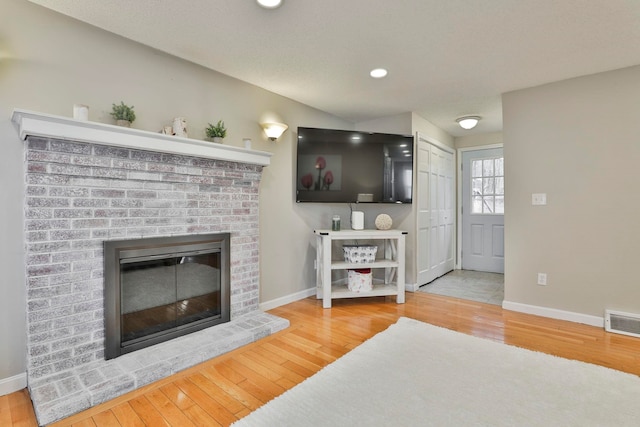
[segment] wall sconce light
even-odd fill
[[[457,119],[456,120],[457,123],[464,129],[468,130],[474,128],[478,123],[481,118],[480,116],[465,116]]]
[[[272,122],[266,123],[260,123],[263,129],[269,140],[275,141],[288,129],[288,125],[282,123]]]

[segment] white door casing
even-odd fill
[[[462,152],[461,197],[462,226],[461,235],[461,269],[500,273],[504,273],[504,194],[503,149],[499,148],[472,150]]]

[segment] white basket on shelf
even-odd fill
[[[374,245],[343,245],[344,258],[345,262],[352,263],[371,263],[375,261],[375,259],[378,247]]]

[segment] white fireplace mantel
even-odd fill
[[[12,116],[12,120],[22,140],[26,140],[27,136],[33,136],[76,141],[106,145],[127,148],[221,160],[266,166],[270,164],[271,153],[193,139],[179,137],[130,128],[89,121],[81,121],[66,117],[46,114],[18,109],[14,109]]]

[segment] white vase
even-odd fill
[[[127,120],[124,120],[120,119],[115,121],[118,126],[127,127],[131,127],[131,122]]]
[[[223,138],[221,137],[213,137],[213,142],[217,143],[221,143],[223,142]]]

